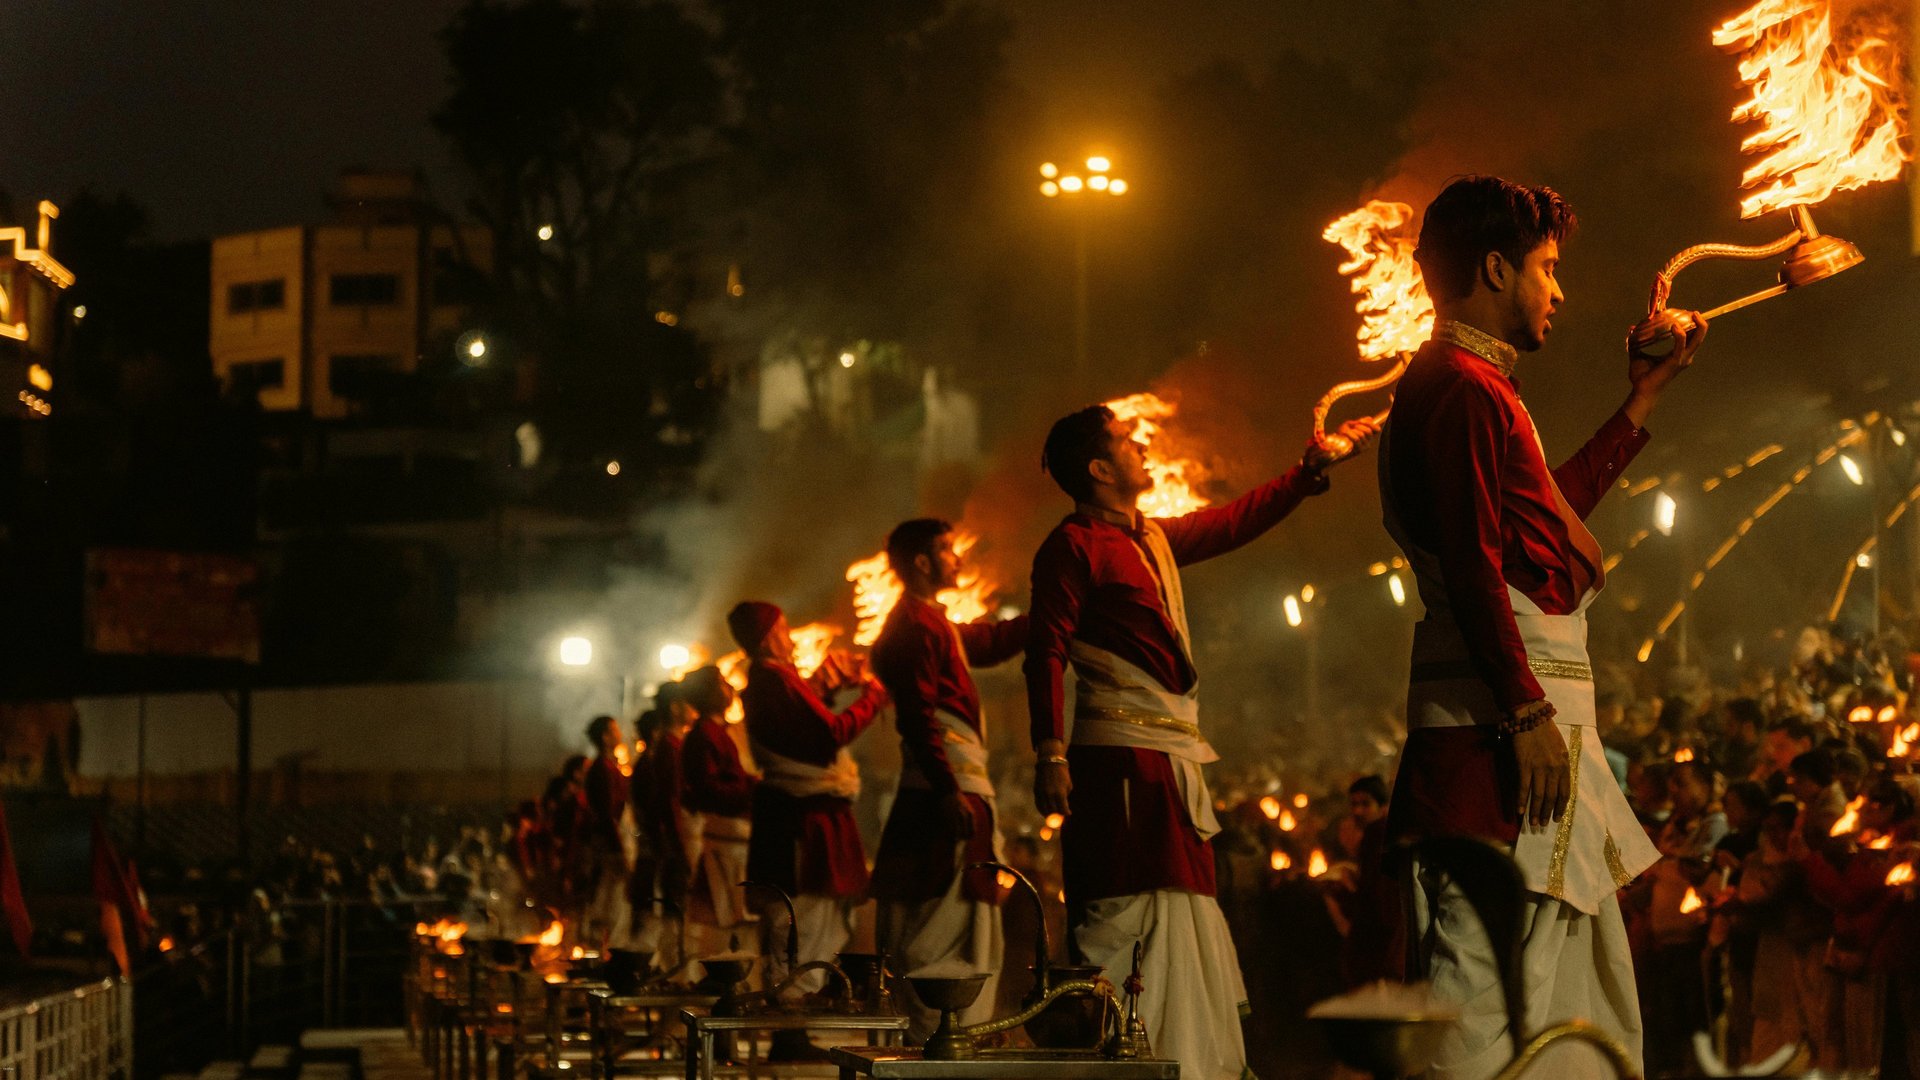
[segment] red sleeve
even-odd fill
[[[1502,567],[1501,502],[1499,488],[1512,420],[1511,407],[1490,388],[1470,379],[1454,381],[1435,399],[1425,427],[1423,452],[1427,460],[1432,504],[1437,509],[1432,526],[1449,605],[1464,638],[1474,670],[1491,689],[1499,706],[1505,711],[1545,697],[1528,664],[1525,648],[1513,615]]]
[[[1850,856],[1845,872],[1837,868],[1827,859],[1818,853],[1810,853],[1802,861],[1809,890],[1815,899],[1825,906],[1841,914],[1858,914],[1871,909],[1889,891],[1884,883],[1884,872],[1878,868],[1878,860],[1867,860],[1864,854],[1857,852]],[[1861,873],[1862,867],[1872,872]]]
[[[1159,520],[1177,564],[1182,566],[1209,559],[1243,546],[1278,524],[1307,497],[1327,491],[1329,483],[1325,475],[1299,465],[1225,505],[1201,510],[1181,517]]]
[[[1579,451],[1553,471],[1555,481],[1570,508],[1583,520],[1587,518],[1624,470],[1651,438],[1645,429],[1636,427],[1621,409],[1607,420]]]
[[[735,817],[746,816],[750,811],[754,780],[739,764],[737,756],[714,744],[712,734],[695,729],[683,743],[682,758],[686,785],[699,793],[695,800],[702,812],[713,812]]]
[[[887,702],[884,690],[869,686],[857,701],[838,713],[833,712],[815,691],[792,669],[778,667],[758,668],[769,676],[761,681],[764,704],[781,717],[780,722],[762,734],[755,733],[777,751],[786,752],[783,746],[795,750],[797,760],[830,760],[840,747],[850,744],[872,723]],[[750,676],[748,694],[754,695],[756,681]],[[753,720],[753,703],[749,700],[749,721]]]
[[[969,665],[975,667],[992,667],[1023,653],[1028,641],[1030,616],[1022,615],[1012,619],[997,621],[981,620],[956,627]]]
[[[939,697],[939,658],[944,646],[917,620],[902,618],[897,625],[890,623],[873,656],[874,671],[886,687],[895,707],[895,722],[905,752],[911,755],[934,790],[944,795],[958,790],[958,783],[944,749],[944,727],[935,714],[935,703]]]
[[[1085,553],[1078,551],[1064,532],[1055,532],[1041,547],[1034,560],[1031,588],[1032,602],[1023,670],[1027,689],[1031,736],[1036,747],[1045,740],[1065,738],[1063,676],[1068,663],[1069,649],[1079,621],[1081,607],[1090,587],[1090,568]]]

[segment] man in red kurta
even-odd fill
[[[961,562],[948,521],[917,518],[897,526],[887,540],[888,562],[904,588],[872,650],[873,668],[893,699],[902,748],[901,783],[881,837],[871,890],[878,903],[877,940],[902,974],[944,977],[987,975],[988,983],[960,1021],[971,1024],[991,1017],[1003,948],[998,888],[993,871],[964,871],[969,864],[998,858],[996,793],[989,774],[986,735],[979,694],[967,668],[997,665],[1019,654],[1025,646],[1028,617],[955,625],[938,595],[958,585]],[[923,1042],[936,1028],[940,1013],[915,1000],[910,1035]]]
[[[583,789],[585,805],[581,834],[592,884],[583,918],[582,939],[603,950],[629,933],[628,883],[637,852],[637,830],[631,813],[629,780],[616,758],[625,737],[617,720],[610,716],[598,716],[590,723],[586,735],[597,751],[587,769]]]
[[[1198,686],[1178,568],[1242,547],[1280,522],[1306,497],[1324,491],[1336,454],[1315,444],[1296,467],[1225,506],[1155,522],[1135,507],[1153,483],[1131,428],[1102,405],[1060,419],[1048,436],[1043,465],[1077,505],[1044,541],[1034,559],[1030,634],[1025,664],[1032,736],[1038,756],[1034,793],[1039,811],[1068,815],[1062,834],[1067,900],[1075,952],[1117,978],[1126,972],[1135,942],[1144,942],[1142,1014],[1157,1054],[1181,1061],[1183,1078],[1237,1080],[1245,1068],[1240,1018],[1246,998],[1232,941],[1217,902],[1210,837],[1220,829],[1200,766],[1219,759],[1199,727]],[[1070,662],[1077,676],[1070,750],[1062,679]],[[1357,447],[1371,441],[1371,422],[1354,421],[1340,431]]]
[[[784,614],[773,604],[750,601],[738,605],[728,614],[729,630],[751,661],[743,701],[750,748],[764,775],[753,794],[747,870],[751,879],[783,888],[795,901],[801,963],[831,959],[852,935],[852,907],[869,884],[864,852],[852,808],[859,791],[859,769],[846,749],[874,720],[887,701],[885,691],[870,674],[860,676],[861,696],[836,714],[822,697],[838,689],[824,667],[825,681],[815,686],[793,667],[793,645]],[[785,978],[784,948],[768,948],[773,979]],[[816,971],[803,980],[799,989],[810,992],[825,983]],[[773,919],[761,923],[771,933]]]
[[[1528,887],[1525,951],[1529,1031],[1578,1015],[1599,1024],[1639,1055],[1641,1023],[1615,890],[1658,858],[1613,781],[1597,733],[1584,613],[1604,578],[1604,558],[1583,521],[1647,440],[1643,422],[1671,380],[1690,363],[1706,328],[1696,315],[1677,313],[1684,335],[1666,362],[1630,357],[1628,401],[1562,466],[1551,470],[1514,376],[1519,353],[1541,348],[1562,295],[1554,275],[1575,215],[1555,192],[1478,175],[1453,182],[1427,209],[1417,255],[1436,309],[1436,330],[1403,374],[1382,442],[1381,491],[1387,525],[1415,572],[1426,615],[1416,628],[1409,685],[1408,728],[1390,819],[1395,836],[1466,835],[1507,846]],[[1459,891],[1441,875],[1416,866],[1412,898],[1425,976],[1436,994],[1462,1008],[1429,1075],[1464,1080],[1491,1076],[1513,1053],[1490,946]],[[1557,1075],[1604,1075],[1600,1062],[1578,1047],[1548,1070]]]
[[[759,778],[745,767],[727,715],[735,695],[717,668],[708,666],[687,675],[685,696],[697,716],[681,750],[683,798],[693,878],[687,893],[689,930],[698,931],[695,952],[724,951],[730,936],[748,917],[739,883],[746,878],[753,795]]]

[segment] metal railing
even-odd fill
[[[134,1044],[132,985],[125,978],[111,978],[0,1011],[0,1074],[19,1080],[127,1080],[131,1075]]]

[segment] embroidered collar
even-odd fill
[[[1459,321],[1442,319],[1435,324],[1432,337],[1470,352],[1494,365],[1505,376],[1512,379],[1519,352],[1510,344],[1477,328]]]
[[[1134,515],[1127,515],[1099,506],[1082,502],[1076,502],[1076,512],[1113,525],[1131,534],[1138,534],[1142,528],[1138,513]]]

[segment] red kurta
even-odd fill
[[[1024,667],[1033,741],[1064,738],[1063,678],[1075,638],[1133,663],[1174,694],[1186,693],[1197,679],[1161,599],[1160,585],[1135,522],[1082,506],[1056,526],[1035,555],[1032,582],[1032,622]],[[1069,818],[1061,835],[1069,904],[1162,889],[1216,893],[1211,845],[1199,839],[1181,798],[1173,768],[1164,752],[1127,747],[1073,746],[1068,753],[1074,787]],[[1241,547],[1277,524],[1308,496],[1327,490],[1325,476],[1297,467],[1228,504],[1159,522],[1177,565],[1192,564]]]
[[[690,730],[681,749],[682,804],[691,812],[729,817],[747,817],[750,813],[756,778],[743,766],[738,747],[723,720],[702,717]]]
[[[616,761],[610,757],[595,757],[589,765],[584,782],[585,814],[582,824],[583,833],[593,840],[616,850],[620,849],[619,823],[629,801],[630,786],[628,777],[622,774]]]
[[[1463,633],[1473,668],[1504,710],[1546,697],[1531,671],[1506,588],[1509,584],[1549,614],[1571,614],[1601,575],[1597,552],[1582,552],[1553,492],[1556,484],[1571,513],[1584,520],[1648,440],[1648,434],[1617,411],[1581,449],[1549,473],[1537,435],[1498,349],[1489,347],[1488,356],[1436,339],[1423,346],[1399,382],[1381,460],[1383,501],[1415,549],[1437,559],[1446,594],[1428,605],[1444,604]],[[1391,808],[1393,834],[1471,834],[1510,843],[1517,837],[1517,786],[1509,761],[1486,728],[1419,728],[1408,733]]]
[[[793,796],[766,782],[755,788],[752,801],[748,872],[751,879],[776,885],[795,895],[802,893],[848,898],[864,893],[869,876],[851,800],[830,795]],[[842,713],[833,712],[791,666],[755,660],[751,666],[742,700],[751,741],[795,761],[824,768],[832,765],[841,747],[849,744],[870,725],[886,702],[886,693],[872,687]]]
[[[942,799],[959,789],[945,749],[945,729],[935,711],[951,714],[985,738],[978,692],[967,668],[993,666],[1018,655],[1026,645],[1028,617],[996,622],[982,621],[956,626],[948,621],[944,607],[904,594],[891,612],[872,652],[874,670],[894,702],[896,727],[901,736],[903,756],[916,762],[932,789],[902,786],[890,811],[875,860],[872,895],[884,899],[920,902],[945,895],[955,870],[952,845],[935,842],[946,834],[939,810]],[[991,805],[981,795],[968,793],[978,826],[969,849],[969,861],[992,860],[995,823]],[[997,898],[989,883],[983,892]]]
[[[657,856],[663,859],[671,857],[684,858],[680,821],[683,804],[683,736],[663,731],[649,746],[635,766],[631,789],[633,803],[643,831]]]

